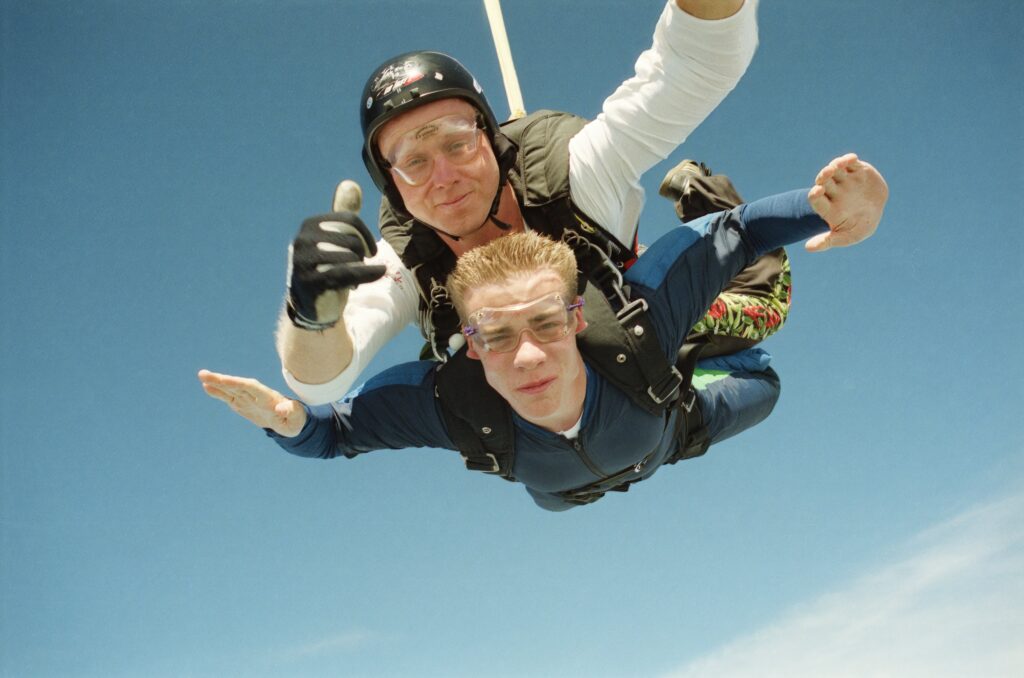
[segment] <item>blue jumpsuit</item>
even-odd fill
[[[687,334],[727,283],[758,255],[826,231],[828,226],[808,207],[805,189],[778,195],[701,218],[675,229],[656,241],[624,275],[633,295],[647,299],[650,317],[666,357],[672,360]],[[596,484],[596,490],[649,477],[676,453],[685,434],[674,419],[684,416],[676,408],[661,416],[647,412],[587,365],[587,384],[580,432],[574,440],[541,428],[513,414],[516,447],[512,473],[542,508],[558,511],[575,506],[559,493]],[[286,439],[268,431],[281,447],[295,455],[320,458],[351,457],[374,450],[422,447],[456,449],[447,432],[434,390],[435,361],[403,363],[380,373],[335,404],[307,407],[309,419],[298,436]],[[704,373],[695,383],[705,424],[712,445],[759,423],[770,413],[779,395],[779,383],[762,349],[752,349],[700,365],[719,369]],[[600,482],[615,475],[606,487]]]

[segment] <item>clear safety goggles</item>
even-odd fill
[[[442,153],[447,161],[456,165],[467,164],[476,157],[479,146],[480,130],[476,121],[461,115],[446,115],[408,132],[398,139],[385,160],[388,164],[388,168],[410,186],[420,186],[427,182],[432,174],[435,158]]]
[[[474,341],[475,346],[491,352],[502,353],[513,351],[519,346],[523,332],[529,331],[539,343],[550,343],[566,337],[576,326],[576,315],[573,311],[583,306],[583,297],[577,297],[572,303],[566,304],[560,293],[552,293],[532,301],[500,307],[485,307],[475,311],[468,317],[468,324],[463,327],[463,334]]]

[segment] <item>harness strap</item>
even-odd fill
[[[644,299],[628,300],[627,292],[619,284],[613,293],[621,295],[626,303],[615,312],[615,300],[609,300],[607,293],[593,284],[584,290],[585,306],[588,327],[578,335],[580,349],[590,360],[591,366],[627,394],[635,402],[653,414],[661,414],[673,404],[686,380],[683,373],[665,357],[647,313],[647,303]]]
[[[677,402],[680,416],[676,417],[674,434],[677,438],[685,432],[685,440],[680,441],[678,451],[663,464],[669,464],[703,455],[710,445],[710,437],[704,423],[699,401],[693,388],[689,386],[686,395]],[[636,477],[610,487],[604,486],[619,476],[623,476],[638,472],[651,455],[647,455],[639,464],[628,467],[604,479],[582,487],[557,493],[564,501],[577,505],[583,505],[595,502],[609,492],[627,492],[631,486],[644,478]]]
[[[678,404],[683,413],[683,422],[687,437],[681,442],[678,453],[665,463],[674,463],[683,459],[688,459],[703,455],[710,445],[710,436],[704,423],[696,392],[692,385],[692,378],[702,352],[709,342],[706,336],[684,344],[677,357],[677,367],[684,376],[685,382],[683,391],[686,395]]]
[[[496,391],[487,386],[480,361],[468,359],[465,348],[437,368],[435,390],[449,435],[462,456],[468,469],[498,475],[508,480],[514,480],[512,475],[515,447],[514,425],[511,407]]]
[[[683,414],[682,419],[685,427],[686,437],[680,444],[678,452],[664,463],[673,464],[681,460],[689,459],[701,456],[706,452],[710,445],[711,441],[707,428],[704,424],[702,412],[694,390],[690,388],[689,393],[693,398],[693,405],[689,408],[682,407]]]
[[[690,389],[687,399],[692,403],[689,409],[681,407],[683,416],[677,417],[676,432],[677,437],[682,429],[686,431],[686,439],[680,443],[678,452],[663,464],[673,464],[679,461],[693,458],[703,455],[710,446],[710,437],[704,424],[700,406],[694,391]],[[608,492],[627,492],[634,483],[639,482],[643,478],[633,478],[616,485],[599,490],[595,489],[616,477],[637,470],[635,466],[623,470],[604,480],[582,487],[558,493],[559,497],[569,503],[580,505],[592,503],[603,497]]]
[[[703,416],[695,390],[692,386],[692,377],[702,351],[706,344],[702,341],[688,342],[680,349],[675,368],[683,380],[679,390],[683,395],[676,400],[675,405],[681,412],[681,416],[676,418],[674,437],[678,438],[685,431],[685,439],[681,441],[677,452],[664,463],[671,464],[703,455],[710,446],[710,436],[703,420]],[[642,463],[625,469],[607,478],[589,485],[560,493],[560,497],[568,502],[581,505],[591,503],[601,498],[608,491],[626,492],[633,483],[638,482],[641,478],[634,478],[613,486],[598,491],[596,488],[606,484],[617,476],[626,475],[633,471],[640,471],[637,467],[646,462],[650,455],[646,455]],[[666,425],[669,418],[666,413]]]

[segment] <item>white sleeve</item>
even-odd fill
[[[652,47],[641,54],[635,65],[635,75],[623,83],[603,104],[601,113],[569,142],[571,197],[577,206],[626,246],[632,245],[645,195],[638,181],[643,173],[668,157],[733,89],[749,65],[757,45],[756,0],[747,0],[737,14],[722,20],[700,20],[679,9],[674,0],[669,0],[656,25]]]
[[[371,264],[385,264],[386,274],[376,281],[360,285],[351,291],[342,316],[352,340],[353,350],[352,360],[348,367],[330,381],[322,384],[307,384],[299,381],[286,369],[282,368],[283,376],[289,387],[305,402],[312,405],[332,402],[342,399],[352,388],[356,380],[382,347],[401,332],[406,325],[416,321],[418,298],[412,273],[405,267],[392,247],[385,240],[377,240],[377,255],[366,261]]]

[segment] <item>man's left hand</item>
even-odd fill
[[[811,206],[829,226],[830,231],[810,239],[805,246],[808,251],[817,252],[836,247],[850,246],[866,239],[874,233],[881,219],[888,196],[888,187],[882,175],[870,164],[860,160],[855,154],[850,153],[835,159],[819,172],[814,187],[808,192],[808,200]]]

